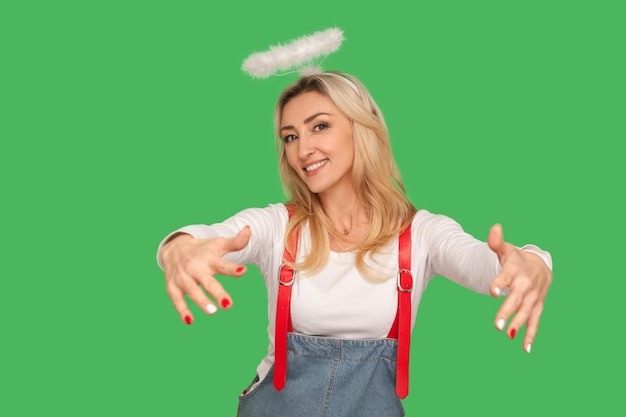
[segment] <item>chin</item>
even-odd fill
[[[318,194],[324,191],[324,189],[318,188],[320,187],[316,188],[308,187],[309,191],[314,194]]]
[[[311,185],[312,184],[307,184],[307,187],[311,193],[316,194],[318,194],[324,192],[327,188],[326,186],[322,185],[315,184]]]

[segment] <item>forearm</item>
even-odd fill
[[[266,208],[254,208],[241,211],[223,222],[210,225],[191,225],[183,227],[167,235],[159,244],[157,252],[157,261],[160,267],[163,268],[162,257],[163,247],[179,234],[187,234],[197,239],[224,238],[230,238],[236,236],[244,227],[249,226],[251,230],[251,236],[250,241],[244,249],[226,254],[224,258],[232,262],[243,264],[253,264],[257,265],[262,262],[263,258],[276,242],[281,245],[287,218],[287,213],[284,205],[271,205]]]

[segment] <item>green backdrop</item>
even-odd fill
[[[532,354],[523,353],[520,336],[512,342],[492,327],[499,302],[436,278],[425,293],[413,335],[410,395],[404,403],[408,415],[613,415],[623,409],[623,305],[624,163],[625,116],[624,9],[622,1],[418,1],[371,3],[321,0],[312,2],[126,1],[58,1],[3,2],[0,6],[0,53],[1,295],[0,414],[7,416],[235,415],[238,394],[254,376],[255,367],[266,352],[266,297],[259,272],[253,266],[243,279],[221,279],[234,298],[233,309],[210,318],[197,311],[194,325],[183,325],[169,302],[155,257],[156,246],[167,233],[185,224],[217,222],[246,207],[262,207],[284,199],[277,171],[272,128],[274,100],[295,75],[255,81],[239,70],[244,58],[271,45],[333,26],[343,28],[346,38],[340,50],[327,58],[323,67],[353,73],[367,85],[383,111],[408,194],[417,207],[451,216],[482,240],[493,223],[502,222],[506,240],[516,244],[535,243],[553,253],[554,279]]]

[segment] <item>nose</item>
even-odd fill
[[[307,134],[303,134],[298,140],[298,154],[301,159],[305,160],[311,156],[315,151],[315,144],[313,139]]]

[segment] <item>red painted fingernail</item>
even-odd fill
[[[192,324],[193,320],[192,320],[191,316],[185,316],[184,319],[185,323],[188,325]]]
[[[242,273],[245,269],[245,267],[241,266],[236,269],[236,273]]]
[[[516,333],[516,329],[514,328],[513,327],[510,331],[509,335],[510,339],[513,339],[515,337]]]
[[[222,308],[226,309],[227,308],[231,305],[231,301],[228,299],[226,298],[222,300],[221,303]]]

